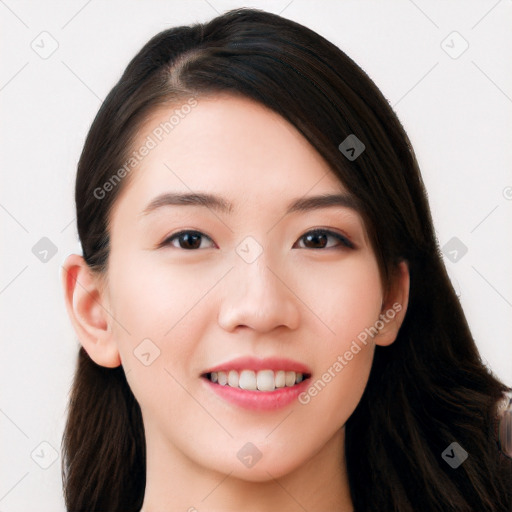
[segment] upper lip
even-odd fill
[[[203,375],[213,372],[235,370],[240,372],[242,370],[252,370],[256,372],[260,370],[272,370],[277,371],[282,370],[311,375],[311,370],[307,365],[291,359],[273,357],[267,358],[259,358],[248,356],[244,357],[241,357],[222,363],[210,368],[203,373]]]

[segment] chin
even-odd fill
[[[244,464],[237,459],[235,468],[226,468],[227,472],[232,471],[231,476],[250,482],[265,482],[280,478],[295,471],[301,467],[301,462],[296,460],[285,460],[281,454],[277,452],[273,454],[269,453],[263,453],[260,459],[254,465],[245,467]]]
[[[289,469],[284,468],[281,470],[276,469],[272,464],[267,466],[255,467],[247,469],[239,468],[232,472],[230,476],[249,482],[260,483],[269,482],[287,475],[293,471],[293,468]]]

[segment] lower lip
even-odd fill
[[[273,391],[259,391],[245,390],[212,382],[206,377],[201,378],[209,388],[227,401],[236,405],[247,409],[260,411],[265,410],[275,410],[283,408],[295,401],[302,392],[304,392],[309,385],[310,377],[291,387],[280,388]]]

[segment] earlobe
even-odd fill
[[[71,254],[65,261],[62,272],[62,282],[64,290],[65,302],[67,311],[78,338],[81,344],[93,361],[102,366],[112,368],[120,366],[121,360],[110,324],[112,319],[104,294],[99,276],[93,273],[81,255]]]
[[[375,339],[376,345],[386,346],[392,344],[395,340],[405,317],[409,299],[410,276],[407,261],[401,261],[397,267],[390,289],[387,294],[383,303],[380,318],[383,325]]]

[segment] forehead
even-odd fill
[[[186,193],[201,191],[230,198],[237,212],[246,208],[251,209],[282,205],[286,208],[292,199],[304,196],[347,192],[324,159],[295,127],[278,114],[251,99],[224,94],[205,98],[199,97],[194,107],[185,109],[187,99],[155,111],[142,126],[132,149],[136,151],[146,145],[152,148],[135,166],[123,195],[138,212],[142,211],[151,199],[166,192],[179,192]]]

